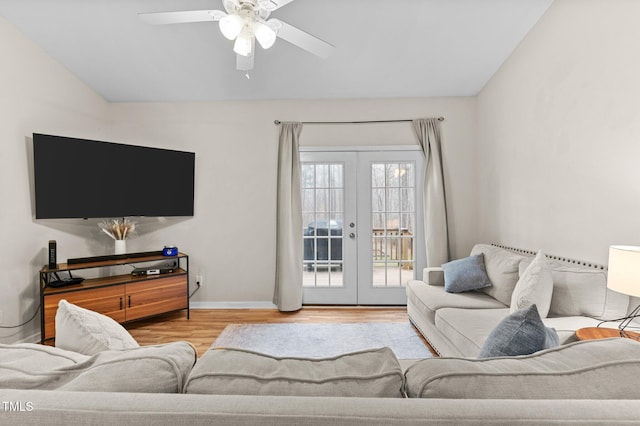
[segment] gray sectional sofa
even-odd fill
[[[425,268],[422,281],[410,281],[407,286],[407,309],[410,320],[441,356],[477,357],[488,335],[502,319],[509,315],[511,296],[521,274],[533,259],[536,253],[484,244],[477,244],[472,248],[471,255],[482,254],[488,276],[493,286],[474,291],[455,293],[447,293],[444,288],[444,273],[439,267]],[[543,321],[547,327],[554,328],[558,333],[562,345],[576,340],[575,331],[580,328],[596,326],[603,321],[619,319],[627,314],[638,302],[625,295],[609,290],[606,286],[606,268],[598,265],[551,257],[546,261],[551,270],[553,285],[549,313]],[[604,326],[615,327],[617,322],[610,322]]]
[[[452,294],[444,291],[440,269],[425,269],[425,282],[413,281],[407,286],[410,319],[444,357],[419,360],[398,360],[389,348],[372,349],[325,359],[280,358],[239,349],[212,348],[197,360],[195,349],[186,341],[162,345],[101,350],[86,354],[34,344],[0,345],[0,424],[33,425],[243,425],[448,425],[471,424],[487,425],[590,424],[640,424],[640,342],[620,338],[575,342],[574,330],[628,312],[629,299],[607,290],[604,270],[552,258],[553,294],[545,324],[556,329],[563,344],[528,355],[477,359],[478,352],[492,329],[510,313],[508,303],[516,283],[534,255],[480,244],[471,253],[482,253],[492,286],[483,290]]]
[[[240,350],[211,349],[194,364],[195,352],[186,342],[119,350],[109,350],[90,356],[69,353],[60,349],[28,344],[0,346],[0,424],[23,425],[213,425],[443,425],[452,424],[512,425],[573,423],[578,424],[634,424],[640,420],[640,389],[635,383],[640,371],[640,343],[625,339],[609,339],[568,344],[526,356],[485,359],[457,358],[432,358],[414,362],[404,371],[389,349],[378,349],[323,360],[276,358]]]

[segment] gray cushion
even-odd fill
[[[553,291],[553,283],[551,271],[547,263],[545,255],[540,251],[528,266],[522,261],[519,267],[520,273],[520,277],[515,287],[512,295],[510,308],[512,313],[518,310],[526,308],[534,304],[538,307],[538,312],[543,319],[548,315]]]
[[[549,265],[551,269],[554,288],[550,307],[549,316],[587,316],[605,320],[609,320],[622,317],[626,315],[629,303],[629,296],[610,290],[606,286],[606,271],[578,265],[572,265],[559,261],[550,261]]]
[[[527,355],[542,350],[559,345],[559,339],[555,330],[547,328],[542,321],[535,304],[528,308],[514,312],[500,322],[487,338],[478,356],[480,358],[507,356]]]
[[[483,253],[452,261],[441,265],[444,272],[444,282],[445,290],[450,293],[457,293],[480,289],[491,286],[491,282],[488,277],[485,269]]]
[[[509,308],[504,307],[501,309],[472,309],[444,308],[437,311],[435,318],[435,324],[437,331],[443,335],[458,349],[459,353],[450,353],[451,356],[477,357],[488,336],[497,325],[501,321],[509,315]]]
[[[62,349],[33,344],[0,345],[0,388],[84,391],[181,393],[184,382],[195,362],[197,354],[192,345],[186,342],[176,342],[163,345],[149,346],[132,349],[102,351],[92,356],[83,355]]]
[[[185,393],[243,395],[304,396],[396,397],[402,397],[404,379],[401,368],[393,352],[388,348],[373,349],[346,354],[330,358],[305,358],[277,357],[240,349],[231,349],[211,348],[201,357],[191,373],[185,386]]]
[[[509,308],[501,309],[467,309],[445,308],[439,309],[435,315],[435,323],[436,331],[454,345],[458,352],[448,352],[449,356],[477,357],[488,336],[498,323],[510,314]],[[548,327],[555,329],[560,340],[560,344],[566,344],[576,341],[575,330],[584,327],[595,327],[601,321],[585,317],[555,317],[543,319],[543,323]],[[431,341],[433,336],[427,335]]]
[[[481,291],[493,297],[509,307],[513,290],[519,277],[519,263],[528,258],[504,249],[484,244],[477,244],[473,248],[470,254],[475,255],[482,253],[484,254],[485,267],[492,286],[483,288]]]
[[[483,359],[457,358],[436,358],[419,361],[406,370],[406,392],[409,397],[431,398],[532,399],[640,399],[640,388],[637,384],[637,378],[640,374],[640,343],[627,339],[615,338],[571,343],[526,356]]]
[[[407,289],[406,287],[408,301],[418,308],[422,316],[429,322],[434,323],[436,311],[443,308],[454,307],[452,308],[480,309],[505,308],[505,305],[493,298],[483,293],[479,292],[447,293],[442,286],[434,286],[428,285],[421,281],[412,280],[407,283]]]

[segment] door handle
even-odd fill
[[[119,299],[120,304],[119,302],[119,309],[122,310],[123,308],[123,299],[121,296]]]

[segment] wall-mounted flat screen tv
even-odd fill
[[[72,218],[110,218],[140,216],[162,217],[167,216],[194,216],[194,187],[195,153],[41,134],[33,133],[35,201],[35,219]]]

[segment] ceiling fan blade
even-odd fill
[[[217,21],[228,14],[219,10],[195,10],[193,11],[158,12],[152,13],[142,13],[138,14],[139,18],[149,24],[158,25],[182,23]]]
[[[236,66],[237,70],[248,71],[254,68],[254,55],[252,54],[248,56],[245,56],[237,54],[236,57]]]
[[[295,0],[258,0],[257,4],[260,8],[271,12],[284,6],[289,3],[290,3]]]
[[[335,48],[334,46],[291,25],[277,19],[270,19],[267,23],[273,23],[277,30],[277,36],[313,54],[322,58],[327,58],[332,53]]]

